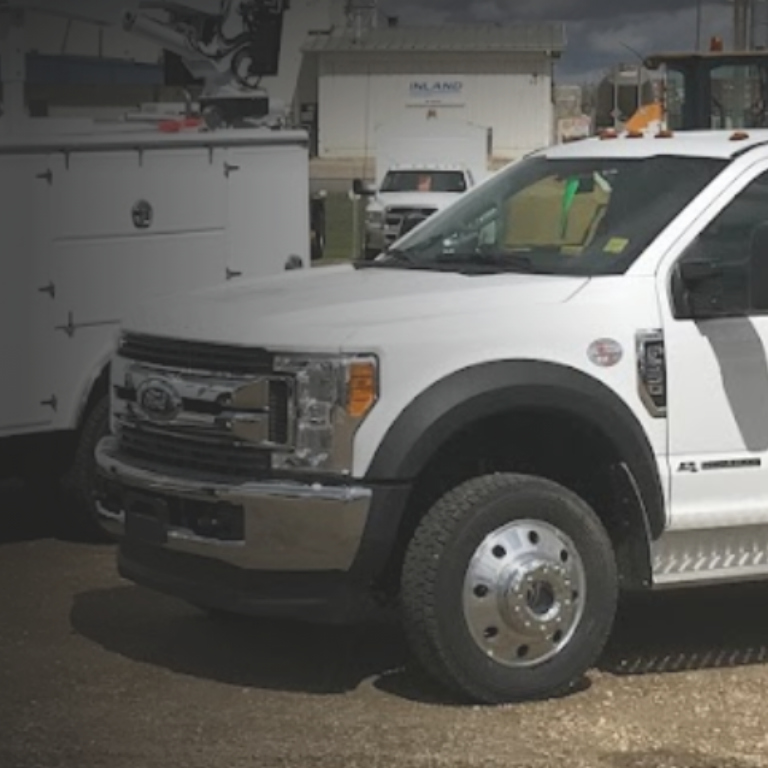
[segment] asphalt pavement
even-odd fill
[[[561,700],[498,708],[459,706],[408,667],[405,645],[396,623],[386,620],[355,628],[323,628],[280,621],[215,621],[193,607],[130,585],[116,576],[113,546],[84,545],[54,537],[48,511],[32,509],[21,487],[0,487],[0,768],[380,768],[482,767],[529,768],[756,768],[768,764],[768,585],[656,595],[624,604],[606,655],[577,692]]]

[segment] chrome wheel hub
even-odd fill
[[[481,650],[496,661],[506,666],[523,667],[541,663],[554,656],[567,645],[575,632],[583,614],[586,580],[583,564],[574,544],[563,532],[545,522],[521,520],[510,524],[493,532],[482,542],[471,559],[465,578],[463,594],[463,612],[471,637]]]

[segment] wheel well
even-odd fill
[[[78,434],[92,410],[101,398],[109,394],[110,366],[106,365],[95,380],[92,385],[79,418],[78,427]]]
[[[441,496],[472,477],[497,472],[512,472],[542,477],[561,484],[576,493],[590,505],[602,521],[614,545],[622,585],[627,588],[645,587],[650,581],[649,531],[642,501],[618,450],[606,433],[586,420],[574,418],[571,414],[549,410],[526,409],[482,419],[449,438],[433,455],[416,480],[407,502],[394,550],[384,573],[383,586],[388,592],[396,588],[406,548],[423,516]]]

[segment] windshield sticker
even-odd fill
[[[609,240],[604,249],[604,252],[616,255],[622,254],[629,244],[629,240],[625,238],[615,237]]]

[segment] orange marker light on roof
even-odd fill
[[[742,131],[735,131],[730,137],[730,141],[741,141],[745,140],[749,138],[749,133]]]
[[[626,138],[635,139],[644,138],[644,133],[639,130],[631,130],[627,132]]]
[[[721,52],[724,50],[723,39],[717,36],[713,36],[710,40],[710,52]]]
[[[618,132],[614,129],[605,129],[600,132],[599,137],[603,140],[610,139],[614,139],[618,138]]]
[[[665,129],[658,132],[655,137],[658,139],[668,139],[674,137],[674,133],[670,130]]]

